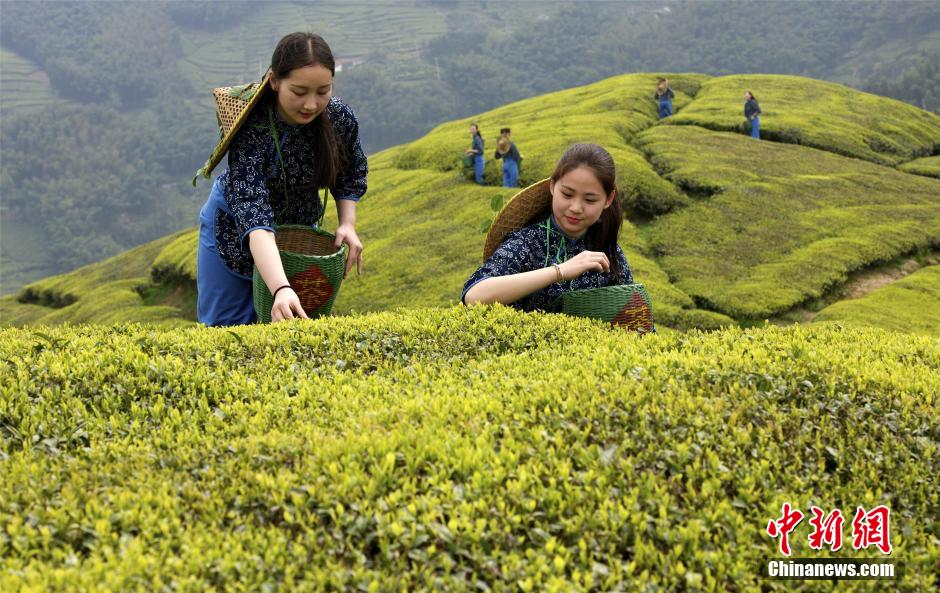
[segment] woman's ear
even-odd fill
[[[272,91],[277,92],[278,92],[279,85],[280,83],[278,79],[277,79],[272,75],[270,78],[270,84]]]
[[[611,206],[617,194],[617,190],[615,189],[611,191],[611,192],[608,196],[604,207],[605,209]]]
[[[550,195],[554,196],[554,190],[555,182],[553,179],[549,179],[549,191]]]

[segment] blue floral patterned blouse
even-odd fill
[[[467,281],[463,290],[462,301],[472,286],[487,278],[503,276],[530,271],[546,267],[546,237],[545,218],[539,222],[511,232],[506,237],[503,242],[477,271]],[[554,283],[514,302],[510,306],[523,311],[554,311],[553,304],[562,293],[567,291],[633,283],[633,277],[622,251],[618,244],[617,253],[621,268],[620,274],[613,279],[609,273],[590,271],[573,280],[562,283]],[[568,260],[586,250],[586,235],[576,239],[568,238],[550,215],[548,250],[548,265],[565,261],[561,256],[566,252]]]
[[[274,230],[274,224],[314,224],[319,220],[322,206],[315,184],[313,163],[315,139],[311,125],[292,125],[281,118],[269,100],[263,100],[253,110],[231,143],[228,153],[228,169],[220,177],[230,215],[221,209],[216,211],[216,242],[221,259],[230,270],[243,276],[251,276],[253,262],[247,243],[248,233],[257,229]],[[333,127],[338,144],[346,150],[347,165],[338,172],[335,190],[331,192],[337,200],[359,200],[367,190],[367,160],[360,146],[357,120],[352,110],[337,97],[331,97],[326,110]],[[284,181],[271,130],[269,110],[273,115],[275,133],[281,146],[288,196],[285,200]]]

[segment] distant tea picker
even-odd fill
[[[658,82],[654,97],[658,104],[658,115],[660,120],[673,114],[672,105],[672,99],[676,96],[669,86],[667,78],[661,77]]]
[[[465,304],[502,303],[523,311],[563,312],[604,319],[612,324],[642,332],[654,331],[650,301],[644,286],[633,283],[632,273],[617,240],[623,217],[621,205],[617,198],[615,164],[611,155],[597,144],[574,144],[563,154],[550,178],[522,190],[503,207],[490,227],[484,247],[484,264],[466,281],[461,299]]]
[[[744,114],[747,121],[746,123],[750,129],[750,135],[754,138],[760,140],[760,121],[759,116],[762,112],[757,101],[752,92],[748,90],[744,95],[745,103],[744,110]]]
[[[355,229],[357,203],[367,190],[367,160],[360,146],[358,124],[352,109],[332,95],[335,60],[325,39],[312,33],[291,33],[280,40],[272,54],[270,70],[259,85],[215,89],[223,135],[211,158],[198,173],[206,177],[228,152],[228,169],[215,180],[209,197],[201,211],[197,259],[198,321],[210,326],[226,326],[307,316],[313,310],[331,306],[340,282],[354,264],[361,274],[362,246]],[[334,235],[318,230],[326,207],[317,193],[322,188],[334,194],[339,224]],[[301,252],[290,261],[281,254]],[[323,255],[305,255],[311,250]]]
[[[470,125],[471,143],[471,147],[466,150],[465,154],[470,157],[472,166],[474,171],[474,177],[476,184],[484,185],[484,176],[485,162],[483,154],[484,150],[484,141],[480,132],[478,124],[474,123]]]
[[[497,148],[494,154],[494,159],[503,161],[503,187],[517,187],[522,157],[512,139],[512,133],[510,127],[505,127],[500,129],[500,137],[497,142]]]

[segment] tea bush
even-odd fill
[[[910,173],[932,177],[936,178],[940,178],[940,156],[932,156],[913,160],[903,164],[898,167],[901,170]]]
[[[815,322],[832,321],[855,326],[870,326],[899,331],[913,332],[940,337],[940,266],[931,266],[915,272],[909,276],[872,292],[861,298],[837,302],[825,308],[814,317]]]
[[[210,591],[214,590],[481,591],[830,591],[835,585],[822,581],[769,581],[760,576],[761,564],[778,554],[764,527],[786,501],[801,509],[890,506],[892,557],[904,567],[894,589],[916,593],[936,587],[940,504],[938,408],[940,349],[937,339],[831,325],[640,336],[581,319],[520,313],[500,306],[410,311],[222,330],[199,328],[165,331],[139,325],[0,330],[0,526],[0,591]],[[870,557],[873,551],[811,552],[802,525],[792,537],[795,556]],[[857,591],[880,591],[884,582],[858,581]]]
[[[934,154],[940,147],[940,116],[896,100],[861,92],[839,84],[794,76],[749,74],[714,78],[704,82],[693,103],[672,118],[669,123],[693,125],[719,130],[745,132],[746,122],[743,113],[745,90],[752,90],[762,110],[760,117],[761,137],[779,142],[804,145],[881,164],[894,165],[922,156]]]
[[[141,293],[153,285],[151,274],[154,261],[168,261],[162,255],[167,248],[186,244],[191,232],[182,231],[135,248],[112,258],[79,268],[72,272],[44,279],[28,285],[17,295],[11,295],[0,298],[0,324],[8,326],[31,325],[54,325],[64,323],[112,323],[131,320],[173,327],[190,324],[191,314],[176,307],[159,304],[148,306],[141,297]],[[180,254],[183,273],[190,273],[184,262],[192,260],[192,273],[194,277],[195,252],[187,250],[185,254]],[[174,282],[181,282],[181,276],[173,275]]]
[[[680,290],[722,312],[737,318],[761,317],[783,312],[844,282],[850,272],[940,242],[940,182],[815,149],[754,140],[744,135],[714,132],[693,126],[658,126],[640,134],[638,141],[664,176],[680,186],[700,191],[696,204],[656,219],[651,225],[650,244],[660,264]]]

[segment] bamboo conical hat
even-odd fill
[[[235,135],[244,123],[255,106],[260,102],[262,98],[270,93],[270,72],[267,72],[260,83],[252,83],[235,86],[214,88],[212,92],[217,106],[217,116],[220,129],[220,141],[203,167],[198,171],[193,179],[193,185],[200,174],[208,179],[212,171],[224,157]]]
[[[545,211],[551,205],[550,179],[546,178],[520,191],[508,201],[496,216],[488,231],[484,246],[484,260],[488,259],[503,241],[508,233],[531,224],[536,216]]]

